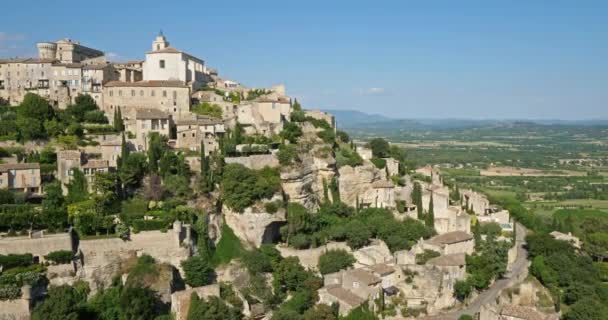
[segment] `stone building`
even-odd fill
[[[421,249],[416,253],[421,253],[426,249],[438,252],[443,255],[446,255],[459,253],[472,254],[474,251],[474,240],[472,235],[461,231],[456,231],[438,235],[427,240],[419,242],[415,247]]]
[[[575,236],[574,237],[570,231],[566,234],[558,231],[554,231],[550,233],[551,236],[557,240],[565,241],[571,243],[575,248],[580,249],[581,247],[581,242],[579,238]]]
[[[106,62],[105,57],[101,51],[82,46],[77,42],[67,39],[52,43],[38,43],[39,58],[23,58],[0,60],[0,97],[14,105],[19,104],[27,93],[35,93],[45,98],[54,106],[64,108],[73,101],[80,94],[90,94],[100,106],[103,102],[102,87],[106,82],[113,80],[115,75],[112,66]]]
[[[331,128],[336,129],[337,127],[335,116],[327,112],[322,111],[318,110],[305,110],[305,115],[306,117],[310,117],[319,120],[323,120],[327,122],[330,126]]]
[[[79,42],[66,38],[53,43],[54,42],[41,42],[37,44],[38,52],[41,59],[50,59],[57,60],[62,63],[78,63],[84,60],[95,58],[104,57],[104,52],[81,45]]]
[[[176,148],[186,149],[194,151],[199,151],[202,143],[204,143],[205,151],[207,155],[219,148],[219,138],[225,133],[224,122],[220,119],[198,115],[194,115],[188,119],[177,120],[175,124],[176,126]]]
[[[123,82],[138,82],[143,80],[143,66],[144,60],[128,60],[130,61],[113,63],[112,64],[116,74],[117,72],[116,80]]]
[[[238,105],[236,109],[230,110],[225,114],[224,118],[228,117],[237,121],[244,126],[245,131],[249,134],[255,134],[270,135],[279,133],[282,129],[284,123],[290,121],[290,117],[292,109],[289,100],[281,97],[273,99],[261,97],[252,101],[248,101]],[[232,110],[232,114],[228,113]]]
[[[460,190],[461,203],[465,208],[467,210],[473,211],[477,215],[482,215],[487,213],[487,210],[490,210],[490,205],[489,201],[485,195],[481,194],[469,189]]]
[[[7,189],[20,192],[35,194],[39,194],[42,192],[41,183],[40,167],[39,163],[13,163],[11,164],[0,164],[0,189]]]
[[[103,96],[104,96],[102,108],[110,120],[112,120],[116,109],[120,107],[123,117],[128,116],[133,116],[136,110],[141,109],[156,109],[167,113],[174,119],[180,119],[190,114],[190,88],[182,81],[171,80],[169,81],[150,81],[130,82],[112,81],[107,83],[103,89]]]
[[[110,166],[109,160],[97,159],[89,159],[86,154],[78,150],[62,150],[57,152],[57,178],[61,183],[64,194],[67,194],[67,186],[70,182],[73,176],[75,168],[82,171],[87,181],[89,192],[93,192],[93,186],[96,173],[104,173],[109,172],[115,168],[115,166]]]
[[[153,42],[151,51],[147,53],[143,65],[143,77],[144,81],[180,81],[186,84],[193,89],[197,89],[203,86],[207,77],[208,72],[203,60],[171,47],[165,36],[160,32]]]
[[[382,279],[366,269],[360,268],[356,269],[345,270],[330,274],[324,275],[324,287],[318,290],[319,298],[319,303],[329,304],[338,303],[340,315],[346,315],[350,310],[374,299],[380,294],[382,285]]]
[[[129,116],[129,120],[125,122],[125,130],[135,134],[134,143],[137,151],[144,151],[148,150],[149,137],[151,133],[157,133],[162,136],[170,137],[172,121],[171,117],[166,113],[157,109],[145,109],[143,108],[134,110],[134,117]]]

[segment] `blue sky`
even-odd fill
[[[86,45],[103,50],[116,60],[142,59],[155,35],[162,29],[172,45],[201,58],[223,75],[251,86],[267,86],[279,83],[285,84],[290,95],[297,97],[309,108],[351,109],[403,118],[503,118],[608,119],[608,1],[331,1],[136,1],[106,0],[97,2],[48,1],[32,6],[30,2],[11,1],[2,5],[3,16],[0,25],[0,57],[35,56],[35,42],[71,37]]]

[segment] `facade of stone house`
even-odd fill
[[[208,72],[203,60],[171,47],[165,36],[161,32],[154,40],[152,44],[152,50],[146,54],[145,60],[143,63],[143,75],[144,81],[157,80],[177,80],[186,83],[191,89],[197,89],[203,86]]]
[[[0,188],[21,192],[35,194],[41,194],[42,190],[41,183],[40,167],[39,163],[14,163],[10,164],[0,164]]]
[[[134,114],[136,110],[143,109],[154,109],[165,112],[173,117],[173,119],[180,119],[190,114],[190,88],[182,81],[169,80],[167,81],[151,81],[129,82],[112,81],[105,84],[103,91],[103,102],[102,109],[110,120],[113,120],[114,113],[119,107],[124,118]]]
[[[422,249],[418,253],[422,252],[426,249],[436,251],[443,255],[462,253],[471,254],[474,252],[474,240],[472,235],[462,231],[453,231],[455,232],[444,233],[418,243],[415,247]]]
[[[208,155],[219,148],[219,139],[225,133],[225,129],[223,121],[215,118],[197,115],[187,119],[177,120],[175,124],[176,126],[176,147],[182,149],[186,149],[194,151],[199,151],[203,142],[206,154]]]
[[[135,134],[134,144],[138,151],[144,151],[148,150],[149,136],[153,133],[157,133],[162,136],[170,137],[171,129],[171,117],[166,113],[157,109],[137,109],[133,118],[126,122],[125,123],[125,130]]]

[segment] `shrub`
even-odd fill
[[[372,234],[368,227],[358,220],[354,220],[350,222],[345,226],[345,235],[347,243],[351,248],[356,249],[360,248],[368,244],[369,240],[372,236]]]
[[[192,112],[197,114],[211,116],[209,117],[221,118],[222,116],[222,110],[220,106],[216,104],[211,104],[207,102],[203,102],[203,103],[196,105],[192,107]]]
[[[299,161],[299,160],[296,148],[294,145],[282,145],[284,144],[280,145],[277,154],[278,159],[280,164],[284,166],[287,166],[291,164],[295,161]]]
[[[340,249],[333,250],[329,250],[321,255],[319,258],[319,272],[322,274],[326,274],[333,273],[352,266],[355,261],[356,261],[352,254],[344,250]]]
[[[259,170],[253,170],[245,167],[239,164],[228,164],[224,169],[222,181],[223,200],[226,205],[238,212],[242,212],[245,208],[250,206],[257,201],[266,198],[270,198],[274,193],[280,189],[280,180],[278,171],[269,167]]]
[[[277,212],[279,208],[279,204],[276,203],[278,202],[268,202],[267,204],[266,202],[264,206],[267,213],[273,214]]]
[[[433,258],[441,256],[440,255],[440,253],[433,250],[431,250],[425,249],[423,253],[416,254],[415,260],[418,265],[422,265],[426,264],[427,261]]]
[[[356,151],[351,149],[348,146],[342,145],[336,153],[336,164],[338,168],[345,166],[349,166],[354,167],[362,164],[363,160],[360,156]]]
[[[317,134],[319,138],[321,138],[325,143],[332,144],[334,143],[336,138],[335,134],[333,130],[328,128],[322,131]]]
[[[68,250],[57,250],[59,251],[54,251],[44,256],[46,260],[50,261],[55,264],[67,264],[73,261],[74,255],[72,251]]]
[[[289,245],[290,245],[297,249],[306,249],[310,247],[310,239],[307,235],[303,234],[297,234],[290,237],[289,241]]]
[[[386,160],[381,158],[373,158],[369,160],[379,169],[384,169],[386,166]]]
[[[132,225],[135,230],[139,231],[160,230],[168,227],[169,223],[167,220],[161,219],[146,220],[142,219],[136,219],[131,222]]]
[[[182,262],[182,267],[184,271],[185,275],[185,282],[189,285],[193,287],[198,287],[206,285],[210,282],[210,275],[213,271],[210,265],[209,261],[200,256],[193,256]]]
[[[5,271],[12,268],[24,266],[28,266],[33,264],[33,254],[10,254],[8,255],[0,255],[0,266],[2,266]]]

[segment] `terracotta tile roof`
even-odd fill
[[[176,123],[177,126],[186,125],[212,125],[223,124],[223,122],[221,119],[217,118],[201,116],[196,117],[198,118],[183,119],[177,120]]]
[[[139,120],[161,119],[168,119],[169,115],[166,113],[160,110],[156,109],[137,109],[135,118]]]
[[[0,164],[0,171],[17,170],[38,169],[40,169],[40,164],[38,163],[9,163],[5,164]]]
[[[106,84],[105,87],[184,87],[184,88],[188,86],[184,82],[176,80],[151,80],[149,81],[129,82],[115,81],[111,81]]]
[[[0,59],[0,64],[17,63],[29,64],[46,63],[52,63],[58,61],[55,59],[49,59],[29,58],[14,58],[12,59]]]
[[[84,168],[108,168],[109,166],[109,164],[107,160],[89,160],[86,164],[81,167]]]
[[[368,268],[373,272],[380,275],[381,276],[383,276],[394,273],[395,271],[395,269],[393,267],[383,263],[379,264],[376,264],[369,267]]]
[[[376,276],[370,272],[363,269],[352,269],[345,271],[345,272],[358,281],[367,286],[381,282],[381,279]]]
[[[361,304],[365,301],[364,299],[341,287],[332,287],[327,289],[327,292],[335,297],[339,300],[351,306],[357,306]]]
[[[434,237],[428,240],[428,243],[436,245],[451,244],[471,240],[473,239],[473,236],[465,232],[461,231],[455,231],[453,232],[445,233]]]
[[[465,254],[463,253],[458,253],[456,254],[450,254],[437,257],[428,260],[427,263],[431,265],[440,266],[462,266],[466,264]]]
[[[533,308],[515,305],[504,305],[501,311],[501,315],[511,317],[528,320],[544,320],[548,317],[546,315],[538,311]]]

